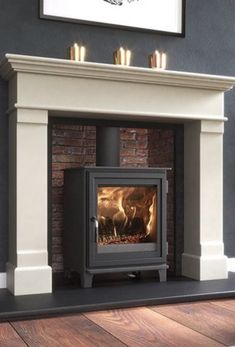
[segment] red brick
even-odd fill
[[[136,156],[139,157],[146,157],[148,160],[148,151],[149,153],[148,149],[144,150],[146,149],[137,149],[136,152]]]
[[[55,254],[52,256],[52,260],[53,262],[58,264],[59,263],[63,264],[61,263],[63,262],[63,258],[62,254]]]
[[[84,127],[85,126],[79,125],[70,124],[66,124],[60,123],[62,124],[53,124],[53,129],[71,130],[82,131],[83,131]]]
[[[84,139],[83,144],[83,146],[88,147],[95,147],[96,145],[96,140],[92,139]]]
[[[147,158],[143,157],[127,157],[123,158],[122,162],[124,163],[133,164],[131,163],[136,164],[147,164]]]
[[[149,129],[145,128],[138,128],[137,130],[138,134],[148,134],[149,133]]]
[[[52,228],[62,228],[64,225],[64,221],[62,220],[55,220],[57,221],[53,221],[52,224]],[[52,240],[54,241],[54,237]]]
[[[87,155],[85,156],[83,161],[84,165],[88,164],[92,164],[95,165],[96,157],[95,155]]]
[[[77,138],[80,139],[84,138],[84,132],[79,130],[62,130],[56,129],[52,131],[52,136],[57,137],[65,137],[77,139]]]
[[[96,155],[96,151],[94,147],[86,147],[84,148],[85,152],[85,155],[94,155],[95,156]]]
[[[83,139],[77,139],[61,137],[53,137],[52,141],[52,145],[56,145],[69,146],[82,146],[83,144]]]
[[[61,179],[52,179],[52,186],[55,187],[62,187],[64,185],[64,181],[63,178]]]
[[[61,255],[63,254],[63,250],[62,241],[61,242],[62,243],[58,245],[54,245],[53,243],[52,249],[53,253],[52,251],[52,255],[55,254],[61,254]],[[62,238],[62,237],[59,238],[62,240]]]
[[[138,141],[147,141],[148,143],[148,135],[146,134],[138,134],[137,132],[136,139]]]
[[[70,154],[66,155],[65,154],[61,155],[57,155],[56,154],[52,155],[52,162],[59,163],[81,163],[82,161],[82,159],[80,155],[74,155]]]
[[[85,150],[86,149],[81,146],[74,147],[70,146],[53,146],[52,150],[52,154],[63,154],[67,155],[72,154],[84,154]]]
[[[56,246],[62,245],[62,238],[60,237],[53,237],[52,240],[53,244]]]
[[[136,149],[132,148],[123,148],[125,149],[121,149],[120,154],[121,157],[131,156],[135,156],[136,154]]]
[[[85,134],[85,138],[88,139],[96,139],[96,131],[94,130],[92,131],[87,131]]]
[[[144,141],[127,141],[123,142],[123,147],[126,148],[135,148],[135,149],[139,148],[144,149],[148,147],[148,141],[146,140]]]
[[[54,162],[53,164],[52,162],[52,170],[56,170],[56,171],[60,170],[64,170],[66,169],[79,167],[81,166],[77,163],[58,163]]]
[[[63,179],[64,177],[64,172],[59,170],[58,171],[54,170],[53,172],[52,170],[52,180],[53,178],[58,179]]]
[[[121,141],[128,140],[135,140],[136,138],[136,129],[127,129],[123,128],[122,130],[121,128],[120,135]]]

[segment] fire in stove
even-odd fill
[[[121,244],[131,244],[149,242],[156,242],[157,228],[157,187],[145,186],[110,186],[98,187],[98,204],[97,208],[98,226],[98,245]]]

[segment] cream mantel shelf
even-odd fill
[[[105,80],[109,80],[127,82],[132,82],[148,84],[165,85],[213,90],[226,91],[232,89],[235,83],[235,78],[230,77],[195,73],[153,69],[129,66],[128,67],[110,64],[87,62],[82,63],[64,59],[60,59],[12,54],[6,54],[4,59],[0,62],[0,74],[4,79],[9,80],[17,72],[55,75],[60,76],[70,76]]]
[[[134,85],[157,86],[163,86],[186,88],[191,88],[201,90],[224,92],[232,89],[235,83],[235,78],[231,77],[175,71],[150,69],[151,68],[129,67],[89,62],[75,62],[70,60],[11,54],[6,54],[4,59],[0,62],[0,75],[6,80],[11,80],[16,73],[33,74],[31,75],[40,74],[46,76],[62,77],[61,83],[65,77],[71,77],[88,81],[91,80],[117,82],[127,85],[128,83]],[[158,111],[158,121],[169,120],[180,122],[186,120],[221,120],[225,121],[228,119],[223,114],[219,113],[207,114],[202,108],[200,112],[164,112]],[[69,105],[65,107],[58,104],[53,106],[49,104],[45,105],[41,103],[40,105],[35,101],[33,105],[18,100],[13,104],[9,105],[9,114],[15,109],[35,109],[46,110],[55,114],[62,115],[66,112],[74,113],[77,112],[77,108]],[[143,112],[140,108],[135,110],[135,115],[139,117],[139,120],[147,118],[154,121],[157,113],[146,108]],[[88,105],[84,106],[80,105],[80,113],[90,114],[94,115],[94,109]],[[110,115],[110,119],[118,117],[121,119],[123,114],[119,109],[113,109]],[[97,119],[108,111],[107,110],[97,105],[95,112]],[[133,111],[127,109],[124,114],[131,120]]]

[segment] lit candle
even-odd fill
[[[120,50],[121,49],[117,50],[117,64],[120,65],[121,63],[121,55]]]
[[[129,66],[131,62],[131,58],[132,54],[130,50],[126,49],[125,49],[122,47],[121,47],[116,51],[114,51],[113,56],[114,64],[118,65]]]
[[[74,51],[74,46],[70,47],[69,51],[70,53],[70,60],[75,60]]]
[[[161,69],[165,69],[164,70],[166,69],[167,61],[167,57],[165,53],[162,53],[161,56]]]
[[[156,68],[156,56],[154,52],[153,54],[149,55],[148,60],[149,58],[149,67],[152,68]]]
[[[85,59],[86,50],[84,46],[81,46],[80,49],[80,59],[79,59],[82,63],[83,61],[84,63]]]
[[[73,45],[74,51],[74,59],[75,61],[79,61],[79,47],[77,43],[74,43],[74,47]]]
[[[131,51],[130,50],[126,50],[125,54],[126,55],[125,64],[125,65],[129,66],[131,61]]]
[[[119,53],[119,64],[124,65],[125,65],[125,51],[122,46],[121,48],[120,46]]]
[[[161,56],[158,50],[156,50],[155,53],[155,66],[156,68],[160,68],[161,66]]]

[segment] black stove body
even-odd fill
[[[93,276],[100,273],[131,272],[139,272],[147,270],[158,270],[160,281],[165,281],[167,268],[166,261],[167,250],[166,233],[166,202],[167,188],[166,169],[160,168],[131,168],[109,167],[85,167],[81,168],[65,170],[65,203],[64,264],[66,270],[79,272],[82,287],[91,287]]]

